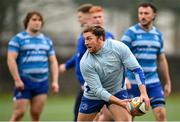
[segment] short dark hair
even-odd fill
[[[78,7],[77,12],[88,13],[89,13],[89,11],[93,5],[91,4],[82,4],[82,5]]]
[[[31,11],[30,13],[29,11],[24,19],[23,24],[24,22],[24,28],[27,29],[28,24],[30,19],[31,19],[33,15],[35,15],[39,16],[41,21],[42,21],[42,27],[44,24],[44,20],[42,14],[36,11]]]
[[[90,26],[86,27],[83,31],[83,33],[91,32],[93,34],[97,37],[101,37],[102,36],[103,37],[103,41],[105,41],[105,32],[104,28],[103,28],[100,26]]]
[[[142,2],[144,3],[140,3],[138,6],[138,8],[143,7],[148,7],[152,8],[153,12],[156,13],[157,12],[157,8],[156,7],[153,3],[147,2]]]

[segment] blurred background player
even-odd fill
[[[52,41],[42,33],[40,32],[42,27],[44,23],[43,16],[38,12],[34,11],[27,14],[24,20],[25,31],[19,33],[12,38],[9,43],[8,48],[8,58],[7,60],[9,69],[12,76],[15,84],[14,97],[14,109],[13,114],[10,121],[20,121],[22,118],[26,110],[28,105],[30,104],[30,112],[32,121],[39,121],[41,113],[45,104],[47,98],[48,88],[48,80],[49,64],[52,77],[52,88],[53,92],[58,92],[59,88],[58,81],[58,65],[53,46]]]
[[[80,87],[78,93],[76,97],[74,108],[74,119],[72,120],[77,121],[77,119],[79,108],[80,103],[83,93],[83,89],[84,79],[83,79],[81,74],[77,66],[78,66],[79,61],[77,60],[77,56],[78,56],[76,52],[69,60],[67,60],[65,64],[61,64],[59,67],[59,69],[60,73],[64,73],[67,70],[73,67],[75,67],[76,71],[76,73],[78,80],[80,83]],[[79,7],[77,10],[77,15],[78,21],[80,24],[82,31],[86,26],[90,25],[91,21],[91,17],[89,11],[92,6],[92,4],[84,4],[80,6]],[[77,49],[78,50],[87,50],[85,49],[81,49],[82,46],[79,46],[79,43],[83,38],[81,34],[78,40]]]
[[[80,101],[82,97],[84,88],[84,82],[85,82],[80,71],[80,61],[83,55],[87,49],[84,43],[85,43],[85,40],[82,34],[81,34],[78,40],[77,49],[77,51],[75,55],[70,59],[65,63],[67,64],[61,64],[59,68],[61,73],[68,69],[74,66],[75,66],[76,70],[76,75],[80,83],[81,87],[78,95],[76,99],[75,109],[75,117],[74,121],[78,120],[77,119],[77,115],[79,110]],[[82,28],[86,27],[90,25],[98,25],[103,27],[104,25],[104,9],[102,7],[98,6],[93,6],[88,4],[84,4],[78,8],[78,19],[80,23]],[[106,32],[106,39],[112,38],[113,40],[114,38],[114,37],[110,32]]]
[[[100,26],[92,26],[87,28],[83,31],[83,35],[85,39],[85,43],[87,50],[83,56],[80,63],[81,72],[85,81],[85,85],[84,83],[85,88],[83,96],[81,102],[78,117],[78,121],[93,121],[96,115],[101,108],[106,105],[111,112],[115,121],[131,121],[130,115],[126,109],[129,100],[127,100],[128,96],[125,86],[124,70],[126,66],[128,68],[135,74],[138,85],[141,92],[141,97],[143,101],[145,101],[146,106],[147,110],[149,106],[149,99],[147,95],[145,85],[144,78],[144,74],[141,68],[136,59],[132,53],[126,45],[122,43],[112,39],[105,39],[105,30]]]
[[[169,95],[171,91],[171,82],[169,74],[168,65],[164,51],[163,44],[163,37],[161,32],[154,26],[153,27],[153,22],[155,19],[157,10],[155,6],[153,4],[149,3],[141,3],[138,7],[138,15],[139,23],[134,25],[127,30],[121,40],[129,47],[137,59],[139,63],[142,67],[144,71],[145,75],[147,92],[149,97],[152,100],[150,101],[156,121],[165,121],[167,120],[166,116],[165,103],[165,97],[169,96]],[[128,76],[127,84],[128,82],[129,84],[128,79],[132,85],[128,84],[129,92],[129,93],[132,97],[139,96],[139,92],[136,92],[138,87],[131,71],[127,71],[127,78]],[[161,86],[160,78],[159,80],[157,69],[159,72],[159,76],[162,76],[162,79],[165,83],[164,88],[164,92]]]

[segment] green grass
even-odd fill
[[[74,97],[70,96],[49,96],[46,105],[42,114],[41,119],[43,121],[71,121],[73,117],[73,111]],[[174,94],[167,98],[167,111],[168,121],[180,121],[180,112],[179,114],[180,106],[180,94]],[[0,121],[8,121],[11,116],[12,113],[13,103],[11,95],[4,95],[0,96]],[[148,113],[140,117],[136,117],[135,120],[138,121],[152,121],[154,120],[153,116],[152,111],[149,111]],[[29,113],[30,112],[27,112],[23,119],[23,121],[27,121],[30,120]]]

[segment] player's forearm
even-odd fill
[[[52,77],[52,82],[58,82],[58,76],[59,78],[58,74],[59,75],[58,67],[58,63],[56,59],[57,58],[53,59],[54,60],[50,62],[51,75]]]
[[[139,85],[139,89],[141,94],[146,95],[147,95],[146,88],[144,84],[140,84],[142,85]]]
[[[167,61],[165,55],[164,55],[162,59],[158,62],[158,64],[159,68],[158,66],[159,70],[160,76],[162,76],[163,80],[164,81],[168,84],[171,84],[171,82],[169,74],[169,70]]]
[[[141,68],[137,68],[133,70],[133,72],[135,76],[136,81],[138,85],[145,84],[145,78],[143,70]]]
[[[9,69],[9,70],[15,82],[17,82],[22,79],[20,78],[17,65],[16,60],[10,57],[9,56],[7,61]]]

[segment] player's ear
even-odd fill
[[[157,14],[155,13],[154,12],[153,22],[155,19]]]
[[[99,39],[97,40],[103,41],[103,37],[101,36],[97,38]]]

